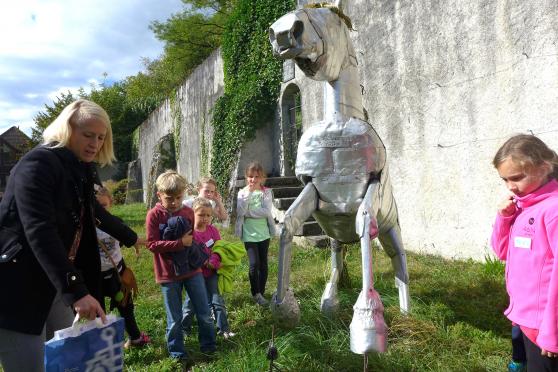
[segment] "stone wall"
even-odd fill
[[[497,203],[506,190],[491,164],[492,156],[500,145],[513,133],[532,131],[553,148],[558,149],[558,5],[556,1],[485,0],[470,2],[451,0],[378,1],[349,0],[345,11],[352,21],[356,31],[352,32],[363,88],[363,103],[372,124],[383,140],[387,148],[394,191],[398,206],[404,241],[407,249],[454,257],[484,258],[489,252],[489,238]],[[306,78],[296,69],[296,79],[284,85],[297,84],[301,91],[303,124],[306,128],[322,118],[322,85]]]
[[[202,144],[211,144],[213,133],[210,123],[211,110],[217,98],[223,94],[223,65],[220,53],[218,49],[201,65],[185,81],[172,99],[168,99],[156,110],[149,117],[139,128],[138,156],[140,160],[144,194],[143,201],[151,200],[152,195],[147,195],[148,190],[154,190],[151,186],[158,174],[150,170],[157,168],[152,166],[153,159],[157,159],[156,154],[161,139],[172,133],[176,147],[176,163],[174,167],[192,183],[196,182],[202,174],[205,161],[209,162],[208,157],[203,160],[202,153],[211,154],[210,148],[203,151]]]

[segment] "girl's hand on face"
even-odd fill
[[[189,230],[181,239],[183,246],[191,246],[192,244],[193,237],[192,236],[192,230]]]
[[[514,201],[514,196],[511,194],[499,203],[498,208],[498,212],[501,216],[505,217],[509,217],[516,213],[516,208],[517,208]]]

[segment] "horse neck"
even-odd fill
[[[333,120],[333,122],[342,123],[346,122],[351,117],[355,117],[365,121],[364,116],[360,82],[356,65],[349,63],[340,73],[338,79],[333,81],[324,83],[324,116],[328,121],[333,118],[341,120]]]

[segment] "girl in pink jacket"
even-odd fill
[[[558,199],[558,157],[544,142],[532,135],[516,135],[505,142],[495,155],[493,163],[509,191],[509,195],[499,204],[492,236],[492,248],[499,258],[506,261],[506,285],[510,303],[504,314],[522,329],[527,357],[528,369],[534,371],[558,371]]]

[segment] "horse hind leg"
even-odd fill
[[[409,281],[409,277],[407,267],[406,253],[403,247],[400,228],[398,224],[397,224],[384,233],[380,234],[379,238],[380,242],[386,253],[391,259],[392,264],[395,274],[395,284],[399,292],[400,311],[406,315],[410,310]]]
[[[343,277],[345,271],[344,262],[344,249],[342,243],[330,237],[331,251],[331,274],[330,279],[326,286],[321,298],[320,311],[327,316],[331,316],[338,312],[339,307],[338,290],[337,290],[339,282]]]

